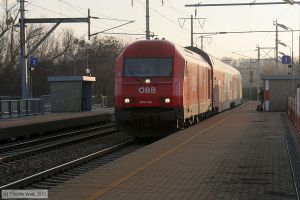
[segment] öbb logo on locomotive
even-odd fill
[[[139,87],[138,91],[140,91],[138,92],[143,94],[144,93],[148,94],[151,93],[153,94],[156,93],[156,88],[154,87]]]

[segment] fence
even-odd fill
[[[298,87],[297,90],[297,94],[296,98],[294,97],[288,97],[288,115],[291,120],[293,123],[295,127],[298,132],[300,131],[300,90]]]
[[[0,100],[0,119],[6,118],[19,117],[33,115],[37,115],[44,114],[44,104],[42,99],[37,99],[33,98],[33,99],[10,100]]]

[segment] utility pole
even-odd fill
[[[24,23],[25,17],[25,0],[20,0],[20,38],[21,60],[22,76],[22,97],[23,99],[27,99],[28,97],[28,71],[26,55],[26,44],[25,39],[26,35],[25,30],[25,21]]]
[[[149,40],[150,40],[150,23],[149,8],[149,0],[146,0],[146,39]]]
[[[88,39],[89,41],[91,36],[90,25],[90,19],[93,17],[91,17],[90,13],[90,9],[88,9],[88,22],[87,20],[88,26]],[[97,18],[98,17],[94,17],[92,18]]]
[[[22,98],[27,100],[28,96],[29,87],[28,84],[28,71],[27,60],[32,53],[38,48],[43,41],[45,41],[48,36],[62,23],[80,23],[84,22],[88,23],[88,28],[89,38],[90,36],[90,19],[91,17],[88,10],[88,17],[86,18],[33,18],[31,19],[25,18],[25,0],[20,0],[20,21],[19,19],[20,27],[20,40],[21,58],[22,80]],[[55,24],[34,47],[27,53],[26,48],[27,50],[26,39],[26,24],[28,23],[39,23],[37,24],[46,23],[55,23]]]

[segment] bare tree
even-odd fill
[[[4,13],[0,17],[0,96],[7,95],[17,95],[18,89],[16,86],[18,85],[18,75],[16,74],[17,68],[16,64],[17,62],[17,58],[19,47],[17,37],[18,34],[16,34],[14,24],[15,26],[18,16],[17,2],[12,2],[8,0],[0,0],[0,10],[4,11],[0,13]]]

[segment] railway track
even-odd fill
[[[94,159],[100,159],[104,156],[125,148],[133,144],[134,138],[129,140],[113,146],[88,155],[82,157],[61,165],[52,168],[13,182],[0,186],[0,190],[7,189],[15,189],[27,187],[40,188],[48,188],[65,181],[72,177],[77,176],[96,167],[98,167],[105,162]],[[41,180],[45,180],[42,183]],[[119,155],[122,156],[123,154]]]
[[[4,163],[5,162],[9,162],[19,158],[24,158],[24,157],[33,155],[62,146],[72,144],[78,142],[80,142],[98,137],[104,136],[120,131],[120,129],[116,127],[116,124],[106,124],[108,125],[97,126],[89,128],[83,129],[46,137],[38,139],[34,139],[29,141],[13,144],[7,145],[2,145],[0,148],[0,162]]]
[[[300,150],[298,142],[296,137],[292,130],[293,130],[291,123],[291,122],[288,121],[288,116],[287,118],[286,114],[281,114],[280,116],[283,124],[285,137],[286,147],[288,155],[289,162],[291,169],[291,171],[293,178],[295,190],[297,196],[297,200],[299,200],[300,198]]]
[[[1,144],[0,147],[0,152],[5,151],[9,151],[7,150],[22,148],[33,145],[38,144],[49,141],[71,136],[79,134],[86,132],[101,130],[107,128],[112,127],[116,125],[115,123],[110,123],[108,124],[92,126],[87,128],[77,129],[69,131],[66,132],[66,131],[57,132],[57,134],[45,135],[40,136],[36,137],[30,138],[30,140],[20,140],[22,141],[17,140],[16,142],[12,142],[7,144]]]

